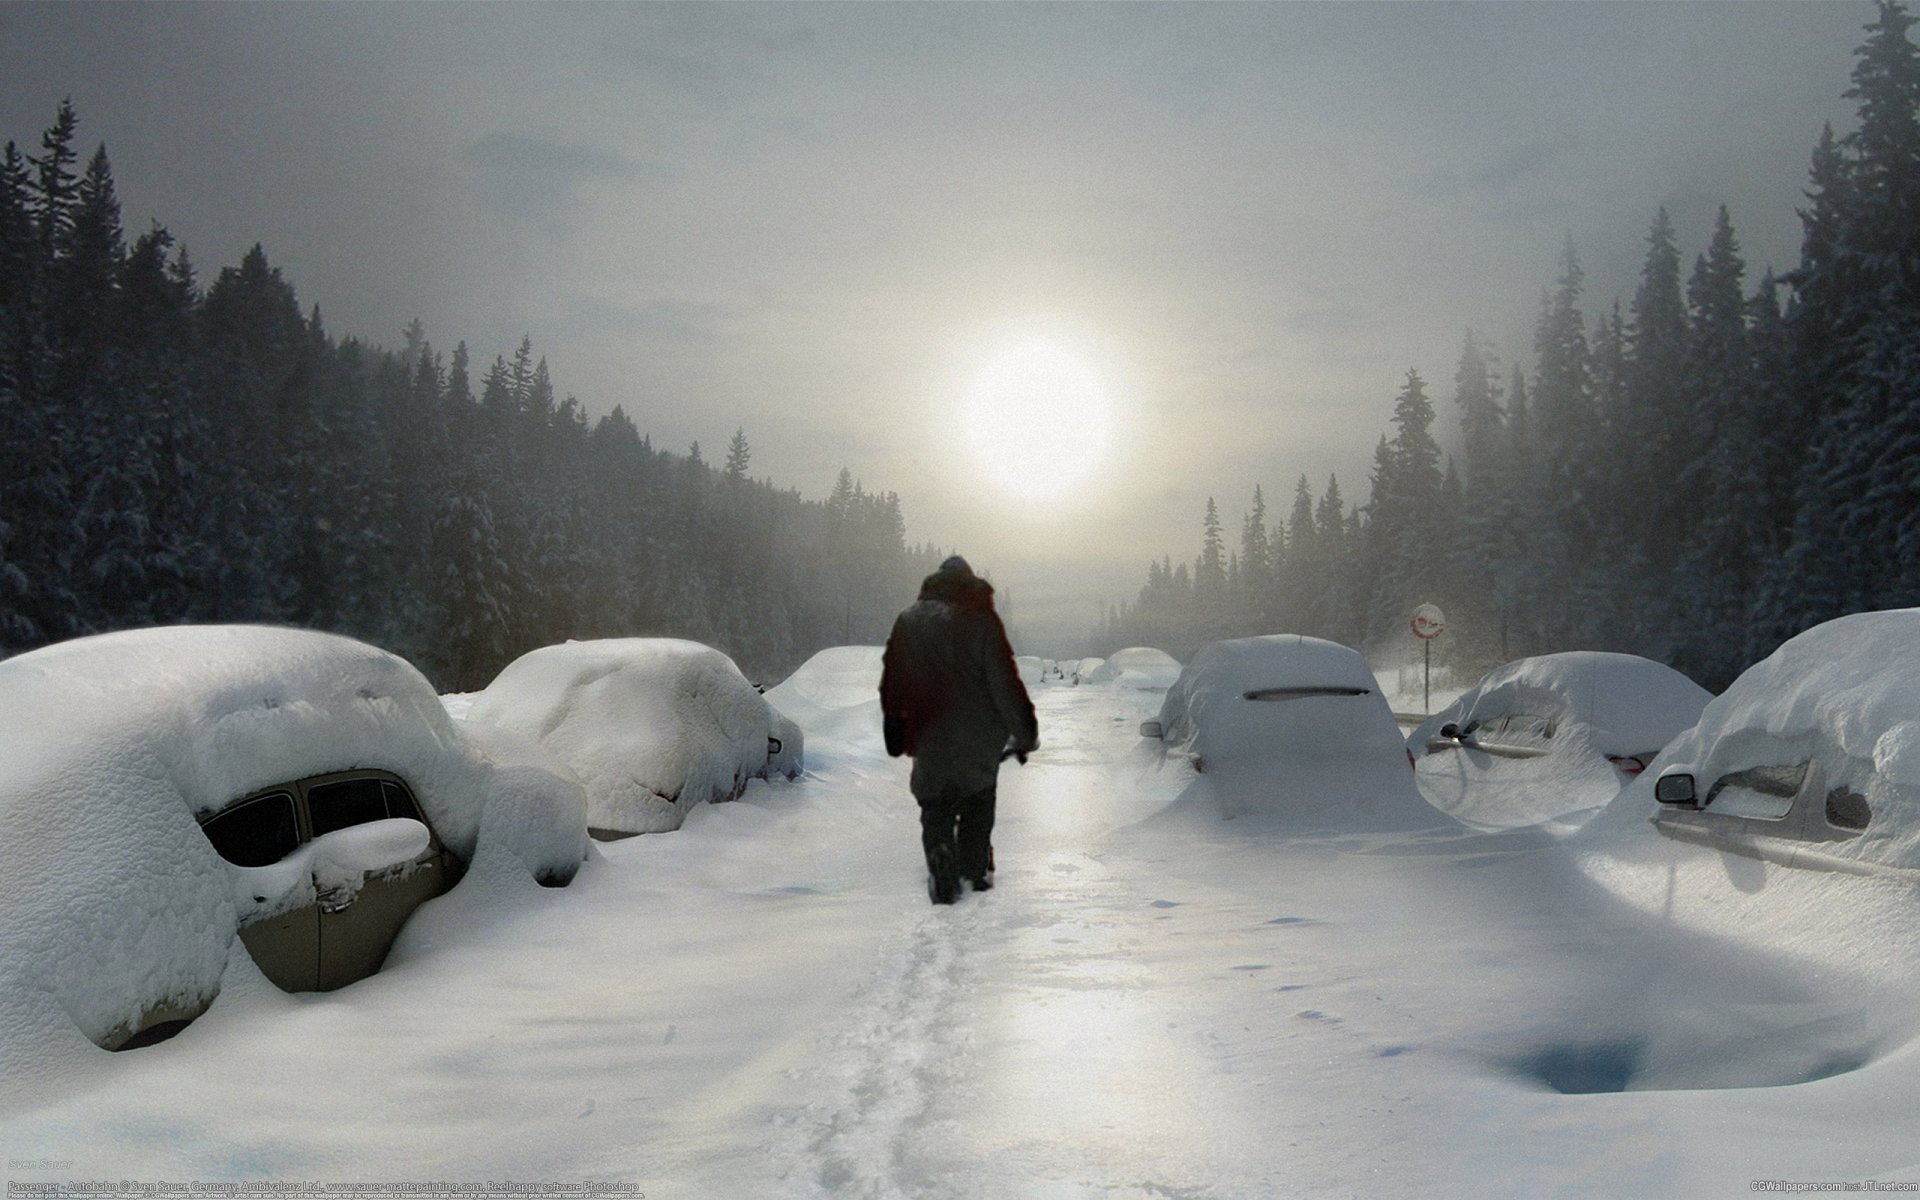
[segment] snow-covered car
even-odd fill
[[[1022,683],[1029,688],[1038,686],[1047,681],[1048,673],[1046,661],[1039,656],[1027,655],[1016,655],[1014,662]]]
[[[1428,826],[1440,823],[1414,787],[1409,757],[1390,707],[1361,654],[1337,643],[1300,635],[1273,635],[1213,642],[1201,648],[1168,691],[1157,719],[1143,723],[1140,733],[1190,757],[1199,773],[1222,777],[1223,799],[1236,811],[1268,810],[1318,818],[1329,824]]]
[[[878,688],[883,666],[883,646],[836,646],[818,651],[777,686],[768,690],[764,697],[782,717],[830,745],[867,745],[876,752],[880,751],[881,723]]]
[[[1142,690],[1161,690],[1171,687],[1181,674],[1181,663],[1163,651],[1148,647],[1129,647],[1116,652],[1083,676],[1083,682],[1095,684],[1115,684],[1121,687]]]
[[[484,690],[472,696],[464,718],[471,725],[490,725],[532,738],[577,774],[586,788],[589,831],[601,840],[679,829],[695,805],[737,799],[751,778],[800,773],[798,737],[790,752],[782,732],[797,733],[795,726],[777,724],[777,714],[726,654],[698,642],[663,638],[627,638],[568,642],[536,649],[511,662]]]
[[[1858,871],[1920,871],[1920,608],[1849,615],[1804,631],[1738,677],[1663,754],[1650,786],[1642,783],[1621,800],[1652,809],[1654,826],[1669,836],[1791,866]]]
[[[449,887],[484,848],[506,851],[546,884],[569,882],[586,852],[585,799],[577,781],[524,763],[501,763],[459,735],[425,678],[403,659],[350,638],[250,625],[135,630],[72,640],[0,662],[0,836],[9,851],[0,882],[0,1029],[15,1032],[54,1011],[101,1047],[120,1048],[157,1039],[203,1013],[220,991],[238,943],[271,981],[289,990],[330,990],[376,971],[413,908]]]
[[[1430,803],[1471,825],[1489,829],[1574,822],[1608,804],[1626,783],[1641,772],[1672,739],[1695,724],[1712,695],[1684,675],[1663,664],[1629,654],[1580,651],[1526,658],[1497,667],[1454,701],[1413,730],[1407,740],[1420,789]]]

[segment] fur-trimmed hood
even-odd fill
[[[957,568],[944,566],[923,580],[918,599],[944,602],[964,611],[992,612],[994,590],[990,583],[974,574],[965,565]]]

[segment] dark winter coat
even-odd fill
[[[944,568],[924,580],[918,600],[897,617],[884,654],[880,694],[890,753],[914,756],[911,790],[918,799],[970,795],[994,786],[1003,751],[1010,746],[1024,755],[1039,744],[1034,707],[1020,678],[1002,623],[993,608],[993,587],[967,570]]]

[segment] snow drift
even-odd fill
[[[466,722],[491,725],[534,739],[573,770],[587,788],[587,824],[595,831],[618,835],[677,830],[695,805],[737,798],[750,778],[767,775],[774,722],[773,710],[724,653],[699,643],[675,639],[630,638],[572,642],[535,649],[509,664],[468,706]]]
[[[1676,670],[1641,657],[1619,653],[1569,652],[1522,659],[1497,668],[1409,734],[1406,745],[1416,759],[1419,789],[1431,804],[1478,828],[1495,829],[1579,820],[1609,803],[1633,775],[1609,759],[1642,756],[1647,763],[1678,734],[1693,726],[1712,695]],[[1465,743],[1440,737],[1440,730],[1450,724],[1469,732]]]
[[[448,849],[465,861],[489,844],[513,853],[532,872],[571,879],[584,853],[584,799],[576,783],[524,763],[505,768],[461,737],[425,678],[397,656],[348,638],[292,629],[227,626],[144,629],[77,639],[0,662],[0,838],[10,849],[0,880],[0,1043],[10,1061],[63,1040],[47,1019],[57,1011],[89,1038],[101,1042],[168,1001],[195,1012],[219,991],[239,924],[232,866],[219,858],[197,820],[260,788],[335,771],[374,766],[402,776]]]

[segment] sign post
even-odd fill
[[[1422,641],[1425,672],[1423,690],[1423,708],[1426,713],[1431,714],[1431,648],[1433,640],[1445,632],[1445,618],[1440,609],[1431,604],[1422,604],[1413,613],[1410,624],[1412,632]]]

